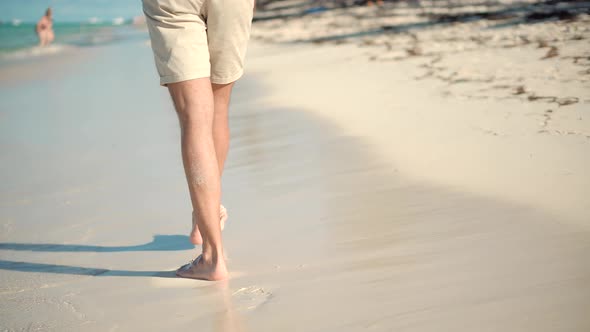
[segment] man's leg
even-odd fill
[[[230,98],[231,93],[234,83],[228,84],[212,84],[214,104],[213,136],[219,171],[220,179],[223,172],[225,161],[228,153],[230,137],[229,130],[228,114]],[[196,211],[193,211],[193,228],[190,235],[191,242],[194,244],[202,244],[203,240],[198,227]],[[227,216],[225,210],[220,209],[220,217],[221,227],[223,228]]]
[[[212,88],[214,99],[214,113],[213,134],[216,153],[218,161],[219,171],[222,175],[229,147],[230,135],[229,130],[228,113],[231,93],[234,83],[228,84],[212,84]]]
[[[214,107],[213,92],[209,78],[202,78],[168,85],[179,119],[181,130],[182,156],[193,208],[197,213],[198,226],[204,239],[202,254],[190,269],[190,277],[211,280],[224,279],[228,276],[224,258],[222,240],[221,236],[219,207],[220,203],[220,175],[213,137]]]

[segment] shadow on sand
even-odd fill
[[[112,276],[135,277],[151,277],[172,278],[176,278],[175,271],[141,271],[115,270],[95,268],[80,267],[76,266],[60,265],[37,263],[24,262],[0,260],[0,270],[5,270],[25,272],[33,272],[59,274],[94,276]]]
[[[0,243],[0,250],[30,251],[47,252],[118,252],[141,251],[178,251],[194,249],[194,246],[190,242],[188,236],[182,235],[154,235],[153,241],[145,244],[130,246],[99,246],[87,245],[65,244],[48,244],[10,243]]]
[[[142,251],[177,251],[194,249],[194,245],[190,244],[188,236],[182,235],[155,235],[152,241],[146,244],[130,246],[114,246],[110,247],[106,246],[79,245],[57,244],[38,244],[16,243],[0,243],[0,250],[7,250],[47,252],[119,252]],[[140,271],[118,270],[61,265],[0,260],[0,270],[6,270],[26,272],[96,276],[148,277],[176,278],[175,271]]]
[[[533,24],[548,21],[558,21],[575,20],[579,15],[590,14],[590,0],[548,0],[531,3],[516,2],[504,4],[498,1],[484,2],[476,5],[489,9],[460,11],[456,12],[440,13],[438,9],[442,8],[460,8],[466,6],[475,6],[476,4],[463,3],[449,0],[444,2],[435,2],[425,5],[418,1],[387,1],[404,10],[404,4],[409,3],[420,11],[417,15],[426,19],[420,22],[405,23],[394,25],[386,25],[368,30],[358,31],[352,33],[336,34],[315,38],[296,40],[300,42],[310,42],[314,43],[335,42],[342,40],[383,34],[400,33],[410,33],[414,31],[424,29],[483,20],[498,22],[489,27],[490,29],[522,24]],[[322,6],[318,7],[312,3],[307,3],[297,11],[286,13],[281,12],[285,7],[276,6],[269,10],[261,9],[253,21],[281,20],[301,17],[321,12],[333,10],[344,7],[364,6],[366,1],[356,0],[354,1],[324,1]],[[376,13],[370,12],[364,15],[356,13],[355,17],[360,20],[371,20]],[[404,15],[391,10],[392,6],[386,15]],[[378,14],[380,9],[376,9]]]

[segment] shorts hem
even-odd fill
[[[221,77],[213,76],[212,75],[210,79],[213,84],[228,84],[236,81],[243,75],[244,71],[245,70],[241,69],[238,72],[233,75]]]
[[[208,72],[194,72],[194,73],[182,75],[172,75],[164,76],[160,77],[160,85],[163,86],[167,86],[167,84],[176,83],[190,80],[194,79],[210,77],[210,73]]]

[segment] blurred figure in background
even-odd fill
[[[48,8],[45,14],[38,22],[35,28],[35,30],[39,39],[39,46],[46,46],[50,44],[54,39],[54,34],[52,26],[53,26],[52,17],[52,12],[51,8]]]

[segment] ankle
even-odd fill
[[[216,265],[220,262],[224,262],[225,261],[223,251],[215,250],[207,251],[209,250],[204,250],[202,254],[202,259],[204,263]]]

